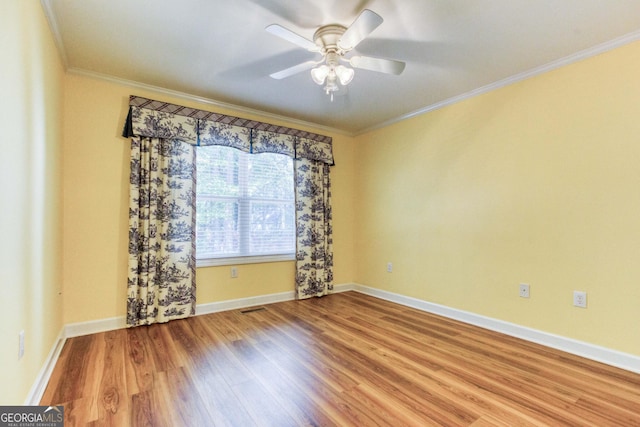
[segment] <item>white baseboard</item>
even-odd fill
[[[53,371],[67,338],[118,329],[125,327],[125,317],[120,317],[68,324],[63,326],[58,336],[44,362],[25,400],[24,405],[31,406],[38,405],[45,391]]]
[[[294,291],[278,293],[216,302],[200,304],[196,305],[196,315],[200,315],[222,311],[248,307],[259,305],[291,300],[295,299],[295,295]],[[118,316],[118,317],[68,324],[64,326],[64,337],[68,338],[126,328],[126,320],[125,316]]]
[[[294,291],[283,292],[230,300],[200,304],[196,305],[196,315],[200,315],[235,309],[250,307],[258,305],[294,300],[296,295]],[[68,338],[126,328],[126,320],[124,316],[119,316],[110,318],[68,324],[63,327],[63,332],[64,338]],[[349,283],[334,286],[334,293],[355,290],[356,284]]]
[[[236,309],[291,300],[295,299],[295,291],[288,291],[290,292],[285,292],[252,297],[215,302],[196,305],[196,315],[200,315]]]
[[[64,326],[64,330],[65,338],[68,338],[114,330],[121,329],[126,327],[126,320],[125,316],[118,316],[118,317],[82,322],[68,324]]]
[[[39,405],[48,384],[51,375],[65,342],[64,331],[64,327],[60,332],[54,344],[46,358],[42,367],[36,378],[36,380],[32,386],[25,400],[24,405],[29,406]]]
[[[348,283],[346,284],[334,285],[333,293],[338,293],[355,290],[358,285],[354,283]]]
[[[285,301],[290,301],[295,299],[295,291],[288,291],[290,292],[285,292],[258,296],[224,301],[201,304],[197,305],[196,310],[196,315],[200,315],[217,312],[268,304]],[[356,285],[352,283],[334,285],[333,293],[337,293],[354,290]]]
[[[522,339],[613,366],[640,374],[640,357],[569,338],[522,326],[512,323],[441,305],[410,297],[358,284],[353,284],[352,289],[358,292],[445,317]]]

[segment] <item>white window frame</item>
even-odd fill
[[[208,258],[196,259],[196,267],[202,267],[232,265],[292,261],[296,260],[295,235],[294,229],[294,241],[293,252],[283,254],[263,255],[235,256]],[[249,203],[252,201],[264,201],[275,202],[270,199],[249,198],[247,194],[248,186],[246,181],[247,177],[247,173],[241,173],[238,178],[241,182],[240,187],[244,193],[237,197],[228,197],[229,200],[237,200],[240,205],[240,210],[249,209]],[[239,221],[240,235],[240,248],[247,247],[248,243],[249,230],[248,232],[249,223],[245,221]],[[244,156],[240,156],[240,167],[246,170],[248,157]],[[219,201],[226,197],[218,197]],[[292,179],[291,186],[295,185]]]

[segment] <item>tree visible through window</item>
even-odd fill
[[[295,222],[293,168],[293,161],[289,156],[270,153],[250,154],[233,148],[213,145],[197,148],[197,198],[196,211],[197,225],[196,232],[197,256],[198,260],[244,257],[263,257],[289,255],[295,254]]]

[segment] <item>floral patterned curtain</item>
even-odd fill
[[[195,266],[195,157],[198,145],[223,145],[253,152],[276,152],[293,157],[295,166],[297,247],[296,262],[296,290],[298,299],[324,295],[333,289],[333,263],[329,171],[333,161],[331,138],[294,129],[180,106],[135,96],[130,96],[130,111],[123,134],[131,139],[131,158],[129,228],[129,267],[127,309],[127,324],[131,326],[162,322],[195,314],[196,271]]]
[[[331,194],[329,173],[330,165],[320,161],[305,159],[296,159],[295,164],[296,229],[296,294],[298,299],[327,295],[333,288],[332,218],[331,207]]]
[[[197,140],[197,120],[143,108],[132,108],[128,117],[125,135],[131,137],[129,225],[129,267],[127,291],[127,326],[133,326],[164,322],[195,314],[196,283],[195,278],[195,144]]]
[[[127,325],[132,326],[162,322],[185,317],[195,314],[195,152],[193,146],[176,139],[165,139],[135,136],[131,140],[130,203],[129,216],[129,264],[127,310]]]

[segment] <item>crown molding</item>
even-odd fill
[[[68,68],[68,59],[62,38],[57,23],[57,18],[53,9],[51,5],[52,0],[40,0],[41,5],[46,19],[47,21],[55,43],[59,57],[65,70],[69,69]]]
[[[288,124],[316,130],[326,133],[337,134],[349,136],[354,136],[343,130],[319,124],[272,113],[235,104],[227,103],[204,97],[148,84],[116,77],[109,75],[77,68],[68,68],[67,73],[109,82],[137,89],[145,90],[154,92],[177,98],[200,103],[215,107],[231,110],[240,113],[283,122]]]
[[[640,40],[640,30],[638,30],[612,40],[597,45],[548,63],[497,81],[436,103],[424,107],[414,111],[380,123],[376,125],[354,132],[353,136],[357,136],[403,121],[465,100],[492,91],[548,72],[562,67],[615,49],[636,41]]]

